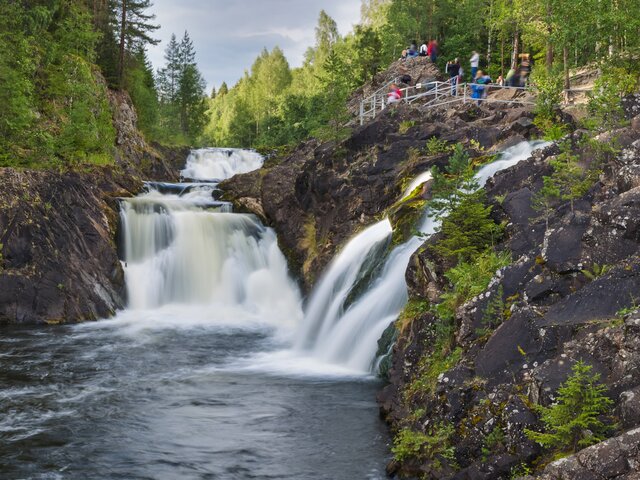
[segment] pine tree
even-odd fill
[[[456,144],[453,154],[450,158],[444,172],[440,171],[437,167],[432,167],[432,175],[433,179],[432,190],[432,198],[429,203],[429,210],[439,218],[445,217],[456,208],[463,198],[465,193],[470,193],[475,192],[478,188],[478,184],[474,177],[475,173],[469,157],[461,144]]]
[[[176,101],[179,80],[181,72],[180,57],[180,47],[175,35],[173,33],[165,50],[165,67],[159,70],[157,74],[157,82],[161,101],[165,103],[171,103]]]
[[[331,51],[328,55],[323,66],[323,74],[320,78],[324,89],[324,115],[327,123],[317,132],[321,137],[325,137],[336,141],[340,139],[345,129],[344,125],[348,117],[347,116],[346,102],[349,94],[348,83],[348,69],[342,59],[337,55],[335,51]]]
[[[117,29],[119,39],[118,58],[118,78],[120,87],[123,87],[126,68],[126,57],[127,53],[134,53],[147,44],[155,45],[160,41],[150,37],[151,33],[160,27],[149,22],[155,19],[155,15],[144,13],[153,5],[151,0],[112,0],[115,13],[118,24]]]
[[[195,50],[193,44],[186,30],[178,48],[179,76],[177,94],[177,99],[180,118],[180,127],[183,134],[189,139],[194,140],[201,132],[206,122],[206,110],[205,95],[206,83],[198,69],[195,58]]]
[[[532,440],[547,448],[555,449],[564,452],[575,452],[582,448],[595,444],[604,440],[610,427],[603,422],[601,416],[609,411],[614,402],[606,396],[607,387],[599,383],[600,375],[592,373],[592,367],[581,361],[573,366],[571,375],[563,385],[559,388],[557,401],[550,407],[537,407],[545,426],[546,434],[525,429],[526,435]]]

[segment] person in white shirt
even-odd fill
[[[476,77],[478,70],[480,58],[480,55],[475,51],[473,51],[470,60],[471,71],[471,75],[472,81],[474,81]]]
[[[428,49],[426,42],[420,46],[419,53],[420,56],[427,56],[427,47]]]

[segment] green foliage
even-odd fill
[[[452,330],[449,328],[440,330],[433,353],[424,357],[420,361],[418,372],[412,382],[408,384],[404,392],[404,398],[406,402],[434,392],[438,381],[438,377],[456,366],[460,361],[462,357],[462,349],[458,348],[450,350],[450,337]]]
[[[638,303],[636,299],[632,297],[632,301],[631,305],[628,306],[621,309],[616,312],[616,317],[620,319],[625,319],[623,318],[637,311],[639,307]]]
[[[407,304],[399,316],[396,322],[397,329],[402,333],[418,318],[425,313],[429,311],[429,301],[418,299],[411,299]]]
[[[441,296],[441,301],[435,308],[436,312],[441,319],[454,319],[457,308],[476,296],[485,291],[497,270],[510,264],[511,260],[509,253],[496,253],[492,251],[488,251],[483,253],[470,262],[464,262],[449,270],[445,275],[452,286],[452,289]]]
[[[484,312],[482,322],[483,325],[487,330],[492,331],[503,323],[510,316],[510,312],[505,303],[503,297],[505,293],[501,284],[497,292],[490,299]]]
[[[550,160],[553,170],[552,175],[543,177],[543,187],[533,198],[533,208],[543,213],[548,229],[548,220],[558,201],[569,201],[573,212],[574,201],[585,195],[596,181],[600,173],[597,164],[587,168],[579,164],[579,156],[572,154],[570,142],[564,142],[561,146],[562,152],[554,159]]]
[[[425,152],[429,155],[435,155],[449,151],[452,148],[446,140],[441,140],[434,136],[427,141],[425,148]]]
[[[426,434],[409,428],[404,428],[395,436],[392,452],[398,461],[404,461],[410,459],[416,459],[420,461],[431,461],[438,467],[441,458],[452,460],[455,454],[455,449],[451,444],[451,438],[454,432],[454,427],[450,424],[444,424],[440,423],[430,427]]]
[[[412,127],[416,125],[416,122],[413,120],[405,120],[401,122],[400,123],[398,133],[405,135]]]
[[[490,216],[492,207],[486,205],[486,192],[482,189],[472,193],[464,193],[459,196],[459,202],[447,216],[443,218],[440,230],[442,235],[433,248],[442,257],[455,261],[468,261],[474,258],[489,247],[496,244],[503,233],[503,227],[495,223]]]
[[[115,137],[105,85],[101,82],[93,64],[98,36],[95,32],[89,15],[84,5],[74,2],[54,2],[48,6],[27,6],[20,2],[0,3],[0,79],[0,164],[13,166],[46,167],[84,163],[108,163],[111,159]]]
[[[525,463],[520,463],[520,464],[512,468],[510,474],[510,479],[514,480],[529,476],[533,473],[533,469]]]
[[[496,451],[500,446],[504,444],[505,440],[505,435],[503,430],[500,426],[496,426],[485,438],[481,449],[483,461],[486,461],[491,455],[496,453]]]
[[[604,275],[610,271],[612,267],[610,265],[593,263],[589,268],[582,269],[581,272],[584,276],[593,281],[599,277]]]
[[[206,101],[205,82],[197,67],[195,60],[195,51],[189,35],[186,31],[180,43],[173,34],[165,52],[166,66],[158,71],[157,79],[159,98],[159,124],[158,135],[160,139],[167,143],[195,143],[202,133],[207,120],[206,113],[207,106]],[[222,92],[217,98],[227,98]]]
[[[614,128],[623,124],[625,120],[624,113],[621,103],[622,97],[631,93],[638,87],[638,74],[630,72],[620,67],[611,67],[606,69],[602,76],[597,79],[594,86],[594,90],[589,96],[588,110],[590,115],[588,126],[594,129],[603,130],[609,128]]]
[[[473,195],[478,188],[478,184],[474,177],[475,173],[472,164],[468,155],[461,144],[457,144],[453,149],[453,153],[444,171],[440,171],[437,167],[432,167],[432,175],[433,181],[431,189],[432,194],[432,198],[429,202],[429,206],[430,212],[438,218],[442,218],[448,215],[469,195]]]
[[[536,98],[535,114],[546,118],[555,119],[558,111],[558,105],[562,102],[563,82],[561,72],[554,70],[550,71],[543,68],[536,68],[532,73],[532,82],[535,86]]]
[[[556,69],[550,71],[544,68],[535,68],[532,74],[532,82],[535,86],[536,97],[535,116],[534,123],[543,134],[544,140],[554,141],[558,140],[565,136],[568,132],[567,126],[562,124],[559,109],[562,100],[563,86],[563,78],[561,72]]]
[[[613,404],[612,400],[606,396],[607,387],[599,383],[600,375],[592,373],[592,367],[581,361],[573,366],[571,375],[558,391],[558,399],[552,406],[548,407],[539,406],[537,409],[545,426],[544,433],[529,430],[525,430],[526,435],[532,440],[547,448],[560,452],[575,452],[582,448],[595,444],[605,439],[610,427],[602,420],[602,416],[608,412]]]

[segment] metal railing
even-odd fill
[[[525,92],[532,93],[530,87],[523,87],[503,86],[496,84],[458,83],[453,86],[450,80],[446,82],[436,81],[421,83],[401,89],[402,98],[393,103],[406,103],[410,104],[423,99],[425,107],[429,108],[458,103],[465,103],[470,102],[529,105],[535,105],[534,97],[523,97]],[[388,88],[393,82],[389,82],[386,86],[381,88],[361,102],[359,116],[360,126],[368,120],[373,119],[388,106]],[[585,93],[592,89],[570,89],[564,91],[566,99],[574,93]],[[513,91],[513,98],[501,98],[493,94],[500,91]],[[473,87],[484,89],[481,98],[473,98],[472,93]]]

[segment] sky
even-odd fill
[[[152,10],[156,17],[155,22],[161,26],[154,36],[162,42],[158,45],[149,47],[149,56],[156,70],[164,65],[164,50],[173,32],[180,39],[186,29],[195,45],[198,65],[210,89],[214,86],[218,87],[224,80],[231,88],[252,64],[264,47],[270,50],[277,45],[283,50],[292,68],[302,65],[304,51],[315,43],[314,31],[320,11],[324,9],[337,23],[341,34],[347,34],[359,20],[361,0],[165,0],[154,0]]]

